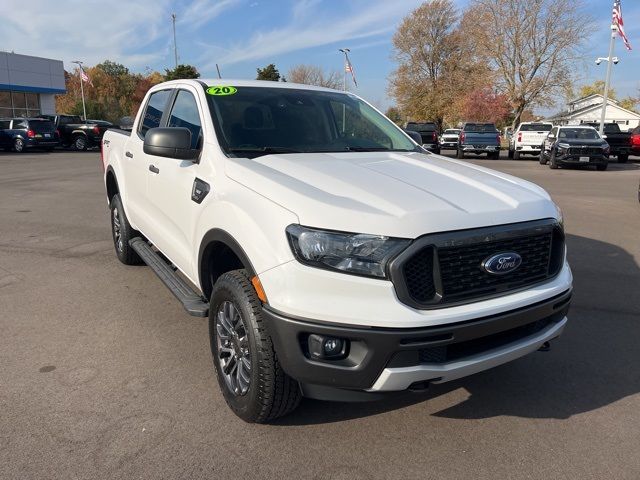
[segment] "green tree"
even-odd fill
[[[271,63],[263,68],[257,68],[257,75],[256,80],[278,81],[286,81],[280,74],[278,70],[275,65],[276,64]]]
[[[94,68],[98,68],[102,70],[106,74],[112,77],[119,77],[129,75],[129,70],[124,65],[113,62],[109,60],[105,60],[105,61],[95,66]]]
[[[165,81],[183,79],[195,79],[201,77],[195,66],[182,64],[173,69],[165,69],[165,73],[164,77]]]

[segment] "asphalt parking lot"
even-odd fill
[[[639,479],[640,475],[640,210],[638,199],[639,163],[611,164],[608,171],[548,169],[535,161],[469,160],[528,179],[546,188],[564,211],[570,258],[575,278],[575,293],[567,331],[548,353],[537,353],[485,373],[389,401],[363,404],[340,404],[306,400],[294,414],[272,425],[247,425],[230,413],[218,389],[209,352],[207,321],[188,316],[147,267],[123,267],[114,256],[98,152],[60,152],[18,155],[0,153],[0,479],[195,478],[436,479]]]

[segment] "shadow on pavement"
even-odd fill
[[[574,295],[569,324],[562,337],[552,345],[549,353],[535,353],[511,363],[477,375],[446,384],[432,386],[428,392],[421,394],[405,394],[397,398],[368,403],[333,403],[305,400],[296,412],[275,423],[281,425],[293,425],[327,423],[379,414],[412,405],[460,388],[469,391],[469,397],[463,402],[434,414],[439,417],[462,419],[478,419],[505,415],[529,418],[545,418],[562,419],[603,407],[640,391],[640,376],[638,366],[640,359],[640,296],[636,288],[640,285],[640,269],[630,254],[615,245],[569,234],[567,238],[570,261],[574,275]]]

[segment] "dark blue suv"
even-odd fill
[[[52,151],[60,142],[60,138],[54,124],[50,121],[44,119],[34,118],[14,118],[12,119],[0,119],[0,148],[4,148],[7,151],[12,150],[19,153],[25,152],[28,149],[38,148]]]

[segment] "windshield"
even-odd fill
[[[456,129],[448,129],[444,131],[444,134],[459,134],[460,131]]]
[[[560,139],[566,138],[567,139],[586,139],[591,140],[596,139],[600,139],[598,132],[592,128],[565,128],[560,130],[559,135]]]
[[[469,123],[464,126],[464,132],[489,133],[497,133],[497,130],[494,124],[485,124]]]
[[[534,123],[536,124],[524,124],[520,126],[520,131],[550,131],[552,128],[552,124],[538,123]]]
[[[348,94],[300,89],[259,87],[236,87],[234,93],[223,95],[209,94],[208,98],[221,145],[227,154],[242,157],[252,157],[273,153],[297,153],[363,151],[422,151],[390,121],[360,99]],[[217,86],[207,90],[215,92]]]

